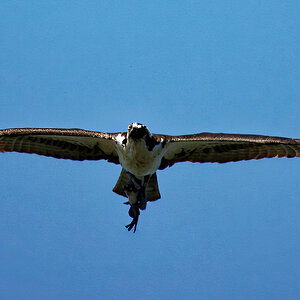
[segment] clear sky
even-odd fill
[[[10,153],[0,155],[1,176],[0,225],[0,299],[300,299],[300,159],[275,159],[223,164],[180,164],[159,172],[158,177],[162,199],[150,204],[142,214],[136,234],[129,232],[123,227],[130,222],[128,207],[122,204],[126,200],[111,191],[122,169],[106,162],[78,162],[48,158],[35,155]],[[126,131],[128,124],[135,121],[145,123],[153,133],[180,134],[201,132],[250,133],[300,138],[300,83],[299,1],[223,1],[31,1],[2,1],[0,15],[0,128],[23,127],[47,127],[80,128],[107,132]]]

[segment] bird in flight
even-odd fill
[[[31,153],[58,158],[76,160],[99,160],[103,159],[116,164],[120,164],[122,168],[121,173],[113,191],[118,194],[128,198],[129,212],[132,222],[125,227],[130,231],[133,227],[135,232],[141,210],[145,209],[148,201],[155,201],[161,197],[158,186],[156,171],[170,167],[175,163],[188,161],[201,163],[210,162],[224,163],[245,160],[278,157],[300,157],[300,139],[295,139],[279,137],[255,135],[212,133],[203,133],[188,135],[171,136],[160,134],[151,134],[149,130],[145,125],[138,123],[131,123],[126,132],[107,133],[77,129],[41,128],[17,128],[0,130],[0,152],[14,152]]]

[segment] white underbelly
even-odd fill
[[[124,159],[123,160],[120,156],[120,162],[123,168],[131,173],[136,176],[142,176],[149,175],[155,173],[158,168],[160,164],[161,159],[156,158],[144,157],[128,157],[128,156]]]
[[[123,168],[131,173],[136,176],[143,176],[150,175],[156,172],[156,171],[160,165],[162,156],[161,150],[160,152],[159,149],[153,149],[153,151],[149,151],[146,147],[144,143],[140,143],[133,146],[129,146],[125,149],[119,153],[119,160]]]

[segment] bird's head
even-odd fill
[[[151,136],[151,134],[147,127],[145,125],[138,123],[131,123],[128,127],[128,132],[127,134],[128,138],[131,138],[135,140]]]

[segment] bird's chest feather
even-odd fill
[[[150,151],[148,149],[144,140],[140,140],[136,141],[128,141],[127,145],[122,150],[119,154],[119,158],[120,162],[124,169],[137,176],[143,176],[147,175],[152,174],[156,171],[160,164],[162,157],[160,149],[156,148]]]

